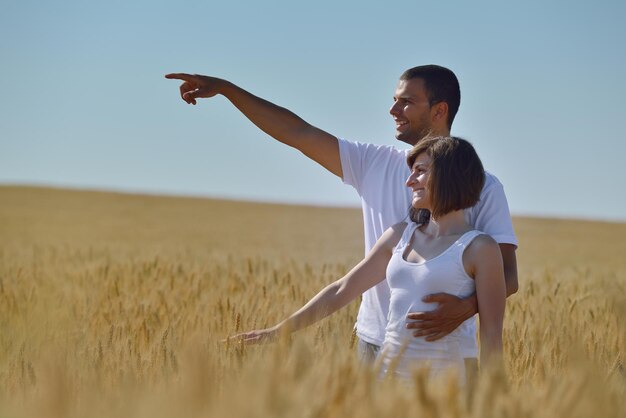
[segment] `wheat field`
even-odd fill
[[[358,302],[289,339],[262,346],[245,346],[220,341],[235,332],[269,325],[288,314],[359,261],[363,254],[361,215],[358,209],[319,208],[24,187],[2,186],[0,190],[0,417],[399,417],[624,417],[626,413],[626,371],[624,364],[626,340],[626,224],[523,218],[513,219],[519,241],[518,259],[520,292],[508,299],[504,334],[505,370],[484,372],[473,387],[461,390],[449,382],[429,383],[423,372],[417,372],[408,386],[389,379],[380,381],[376,372],[358,366],[353,328]]]

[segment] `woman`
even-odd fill
[[[282,332],[293,332],[310,325],[343,307],[386,277],[391,291],[390,310],[382,352],[382,366],[385,373],[391,370],[398,376],[409,377],[411,368],[429,363],[432,375],[438,375],[450,368],[455,368],[464,382],[464,369],[461,348],[466,351],[468,344],[475,346],[477,341],[462,326],[447,336],[432,342],[413,336],[406,328],[406,315],[411,312],[432,310],[434,304],[421,302],[425,295],[442,292],[455,295],[462,298],[476,292],[480,319],[481,362],[483,366],[502,354],[502,328],[506,293],[502,260],[498,245],[491,237],[471,228],[465,221],[463,210],[476,204],[484,183],[484,172],[482,164],[471,144],[461,138],[439,137],[423,139],[409,152],[407,160],[411,173],[405,184],[413,191],[410,221],[398,223],[387,230],[364,259],[345,276],[323,289],[302,308],[274,327],[236,335],[247,343],[256,343],[273,338]],[[423,216],[425,210],[430,211],[430,217]]]

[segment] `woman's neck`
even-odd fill
[[[428,223],[423,227],[422,231],[427,234],[435,238],[442,236],[459,235],[465,233],[472,228],[466,223],[463,210],[458,210],[456,211],[450,212],[437,218],[431,217]]]

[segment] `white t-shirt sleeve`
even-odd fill
[[[370,192],[378,186],[378,181],[381,177],[390,176],[398,169],[397,164],[404,168],[405,153],[393,147],[389,146],[367,143],[354,142],[343,139],[338,139],[343,176],[343,182],[355,188],[359,195],[363,196],[365,192]],[[367,175],[371,170],[375,170],[380,173],[380,177],[373,179]],[[403,188],[399,182],[398,187]],[[371,184],[374,179],[376,184]]]
[[[490,174],[486,173],[486,186],[482,191],[479,203],[472,210],[472,219],[470,223],[477,229],[491,235],[499,244],[512,244],[517,246],[518,242],[514,231],[508,205],[503,186],[496,177]]]
[[[367,165],[365,162],[365,155],[367,150],[368,144],[350,141],[344,139],[338,138],[340,157],[342,168],[343,177],[342,180],[346,184],[354,187],[361,196],[362,182]]]

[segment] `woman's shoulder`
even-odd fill
[[[382,245],[383,245],[389,249],[393,249],[398,243],[407,229],[408,223],[406,222],[400,222],[391,226],[383,233],[378,241]]]
[[[388,228],[388,230],[392,230],[395,232],[403,233],[409,224],[409,222],[403,221],[395,224]]]
[[[409,223],[407,222],[400,222],[395,224],[388,228],[387,232],[390,236],[391,237],[395,238],[395,242],[397,243],[402,236],[409,227]]]
[[[466,247],[464,256],[466,256],[470,258],[479,260],[483,257],[496,255],[500,256],[500,252],[499,245],[495,239],[489,235],[480,231],[476,231],[476,233]]]
[[[475,275],[477,271],[484,271],[492,266],[502,262],[502,258],[498,244],[491,236],[480,231],[475,231],[479,233],[474,235],[472,240],[467,245],[462,253],[462,262],[468,275],[475,279]]]

